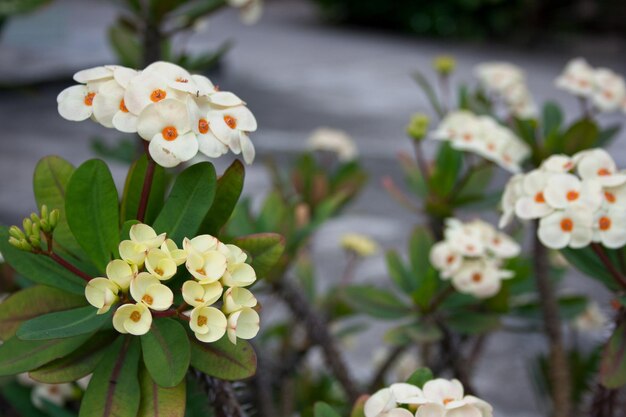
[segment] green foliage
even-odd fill
[[[177,386],[183,381],[189,366],[191,353],[190,346],[186,331],[181,324],[171,319],[159,319],[154,321],[152,326],[151,331],[141,336],[141,343],[144,363],[153,381],[161,387],[166,388],[171,388]]]
[[[274,233],[263,233],[236,238],[233,243],[238,246],[249,254],[251,258],[251,263],[258,275],[262,277],[269,273],[279,260],[284,251],[285,245],[283,237]]]
[[[411,311],[410,307],[395,295],[389,291],[369,285],[355,285],[345,288],[345,301],[361,312],[377,318],[386,319],[396,319],[405,318]]]
[[[143,155],[134,162],[129,169],[124,188],[120,209],[120,221],[123,222],[136,219],[142,193],[144,181],[148,165],[147,156]],[[153,179],[145,214],[144,221],[147,224],[152,224],[163,205],[165,191],[167,183],[164,168],[156,164],[154,170]]]
[[[225,380],[235,380],[249,378],[255,374],[257,362],[256,355],[251,345],[243,340],[238,340],[237,345],[233,345],[225,338],[213,343],[204,343],[194,339],[191,343],[191,366],[200,371],[208,375]]]
[[[428,368],[420,368],[413,373],[407,380],[406,382],[410,384],[414,385],[421,389],[425,383],[435,378],[434,377],[432,371]]]
[[[340,417],[342,416],[329,405],[323,402],[317,402],[314,406],[314,417]]]
[[[117,248],[119,244],[119,213],[118,196],[114,181],[107,166],[103,161],[94,159],[84,163],[73,173],[67,186],[66,201],[66,211],[68,223],[73,234],[80,245],[87,255],[100,271],[104,271],[113,254],[117,253]]]
[[[243,165],[239,160],[235,160],[218,180],[215,193],[215,200],[205,218],[201,228],[201,232],[216,235],[230,218],[241,195],[243,188],[245,176],[245,169]]]
[[[34,406],[32,402],[30,389],[17,383],[17,381],[10,381],[10,382],[0,385],[0,394],[11,406],[17,412],[22,416],[35,417],[49,417],[45,413]]]
[[[32,319],[22,324],[17,331],[16,336],[23,340],[44,340],[60,338],[64,338],[86,334],[91,334],[98,330],[111,320],[111,312],[98,315],[97,310],[91,306],[87,306],[74,309],[46,314]]]
[[[442,197],[448,196],[453,189],[462,166],[463,158],[463,153],[452,148],[450,144],[446,142],[440,148],[436,160],[434,169],[430,178],[429,188],[435,193]]]
[[[626,324],[623,323],[615,329],[604,350],[601,363],[600,376],[601,383],[606,387],[610,389],[619,388],[626,384]]]
[[[185,379],[181,380],[177,385],[167,388],[161,386],[154,381],[148,371],[142,367],[140,374],[141,400],[137,417],[151,417],[156,416],[179,417],[184,417],[186,409],[186,383]]]

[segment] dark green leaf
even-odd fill
[[[105,314],[97,314],[97,309],[92,306],[85,306],[75,309],[55,312],[43,315],[30,320],[22,324],[16,333],[19,338],[23,340],[45,340],[50,339],[65,338],[89,333],[93,333],[99,329],[106,323],[110,323],[112,310]]]
[[[158,385],[151,377],[150,373],[143,367],[140,373],[141,399],[139,410],[137,417],[153,417],[157,416],[170,417],[184,417],[186,408],[186,383],[185,379],[181,380],[176,386],[169,388],[165,388]]]
[[[619,388],[626,384],[626,324],[622,324],[616,328],[613,334],[609,340],[603,352],[601,361],[600,374],[600,378],[603,385],[608,388],[613,389]]]
[[[141,343],[144,363],[152,378],[158,385],[165,388],[177,387],[184,378],[190,363],[190,347],[186,332],[182,325],[174,320],[167,318],[154,320],[150,331],[141,336]]]
[[[600,131],[598,139],[597,147],[604,147],[610,144],[617,135],[621,129],[621,124],[616,124]]]
[[[345,289],[346,302],[361,312],[377,318],[386,319],[395,319],[404,318],[411,313],[410,307],[392,293],[376,287],[368,285],[348,286]]]
[[[137,36],[125,26],[117,22],[116,24],[109,26],[108,35],[109,42],[117,57],[120,64],[132,68],[137,68],[141,67],[142,51],[140,43]]]
[[[214,201],[201,226],[201,232],[213,235],[218,235],[221,228],[230,218],[240,197],[243,187],[245,176],[245,169],[243,165],[239,160],[235,160],[217,181],[216,193]]]
[[[543,130],[544,138],[558,131],[560,127],[563,122],[563,115],[561,110],[559,106],[553,102],[545,102],[543,109]]]
[[[202,343],[194,338],[191,343],[191,365],[198,370],[210,376],[226,380],[238,380],[248,378],[254,375],[256,371],[257,362],[256,355],[252,347],[249,343],[242,340],[238,340],[236,345],[232,345],[225,337],[214,343]]]
[[[435,164],[430,180],[429,188],[440,196],[445,197],[452,191],[455,185],[462,166],[463,156],[463,152],[453,149],[449,143],[446,142],[441,145],[436,159]]]
[[[329,405],[327,403],[321,402],[316,402],[314,406],[314,417],[340,417],[342,416]]]
[[[258,277],[265,277],[276,264],[282,255],[285,248],[284,238],[278,234],[272,233],[263,233],[240,237],[235,239],[233,243],[245,251],[250,255],[252,260],[251,264],[254,268]]]
[[[587,247],[582,249],[572,249],[568,248],[561,250],[561,252],[569,263],[591,278],[600,281],[611,290],[617,290],[618,288],[615,282],[610,274],[591,248]]]
[[[599,135],[599,132],[597,124],[591,120],[587,119],[582,119],[571,126],[564,134],[562,140],[565,154],[572,155],[577,152],[594,147],[597,143]]]
[[[15,293],[1,303],[0,304],[0,339],[5,340],[13,336],[21,323],[40,316],[47,313],[66,310],[86,304],[84,296],[74,295],[55,288],[44,286],[34,286]]]
[[[588,299],[583,296],[563,296],[558,299],[558,302],[560,317],[565,320],[572,320],[584,312],[588,303]],[[538,319],[542,319],[542,315],[540,305],[538,301],[534,300],[515,306],[513,309],[513,313],[527,318]]]
[[[120,221],[136,220],[148,164],[146,155],[143,155],[131,165],[127,175],[120,210]],[[155,164],[152,183],[151,187],[144,219],[144,223],[148,224],[152,224],[163,204],[166,184],[165,171],[163,167]]]
[[[412,293],[418,287],[417,279],[405,266],[402,260],[396,251],[391,250],[387,252],[386,257],[388,271],[392,279],[399,288],[408,293]]]
[[[119,217],[118,196],[114,181],[107,166],[103,161],[94,159],[84,163],[75,171],[70,180],[67,188],[66,203],[66,211],[68,223],[72,232],[82,248],[99,270],[104,271],[113,254],[117,252],[117,248],[119,244]]]
[[[432,371],[428,368],[420,368],[411,375],[406,382],[410,384],[414,385],[421,389],[425,383],[433,379],[434,377]]]
[[[214,199],[216,184],[216,177],[213,165],[207,162],[203,162],[191,166],[181,173],[176,180],[172,190],[167,198],[164,206],[154,223],[154,229],[159,233],[168,232],[168,237],[177,242],[181,241],[186,237],[192,238],[196,235]]]
[[[464,311],[453,314],[447,318],[445,323],[453,330],[462,334],[479,334],[494,330],[500,326],[500,319],[498,315],[491,314],[473,313]]]
[[[140,356],[139,340],[133,336],[119,337],[115,343],[110,346],[101,362],[96,368],[81,402],[79,417],[136,417],[139,409],[140,397],[140,387],[138,377],[138,368]]]

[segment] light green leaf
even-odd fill
[[[387,269],[392,279],[398,287],[407,293],[411,293],[416,290],[418,285],[416,276],[415,276],[407,269],[402,260],[396,251],[391,250],[386,253]]]
[[[17,331],[17,337],[23,340],[41,340],[65,338],[89,333],[93,333],[111,321],[112,310],[104,314],[97,314],[97,309],[90,305],[74,309],[55,312],[43,315],[30,320],[22,324]]]
[[[424,367],[416,370],[412,375],[408,378],[407,383],[414,385],[421,389],[425,383],[435,378],[434,377],[432,371],[428,368]]]
[[[242,340],[238,340],[236,345],[232,345],[225,337],[214,343],[202,343],[194,338],[191,343],[191,365],[198,370],[210,376],[226,380],[237,380],[249,378],[254,375],[256,371],[257,361],[256,355],[251,345],[247,342]]]
[[[159,386],[166,388],[170,388],[178,385],[184,378],[190,363],[190,347],[186,332],[182,325],[174,320],[167,318],[154,320],[150,331],[141,336],[141,343],[144,363],[152,378]]]
[[[449,143],[446,142],[441,145],[436,159],[435,164],[430,180],[429,188],[440,196],[445,197],[452,191],[455,185],[462,166],[463,156],[463,152],[453,149]]]

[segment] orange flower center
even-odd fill
[[[455,400],[452,398],[444,398],[443,400],[443,404],[446,405],[451,402]]]
[[[223,117],[225,122],[231,129],[235,129],[237,126],[237,122],[235,118],[231,116],[227,115]]]
[[[204,268],[201,268],[196,270],[197,273],[202,275],[206,275],[206,272]]]
[[[160,268],[158,267],[154,269],[155,273],[158,275],[163,275],[163,270]]]
[[[166,126],[162,131],[162,135],[164,139],[168,141],[172,141],[176,139],[178,137],[178,133],[176,128],[172,126]]]
[[[475,250],[475,246],[471,244],[467,245],[466,247],[469,252],[473,252]]]
[[[150,98],[152,102],[158,102],[166,98],[167,94],[166,91],[160,89],[156,89],[151,93]]]
[[[141,313],[140,313],[137,311],[133,311],[130,316],[130,319],[135,323],[140,321],[141,317]]]
[[[539,192],[535,195],[534,199],[536,203],[545,203],[545,200],[543,192]]]
[[[179,77],[175,79],[177,80],[175,81],[183,83],[188,83],[188,80],[184,78],[180,77]]]
[[[142,301],[149,305],[152,305],[154,301],[152,296],[151,296],[147,294],[142,297]]]
[[[455,260],[455,256],[453,255],[449,255],[446,259],[446,263],[448,264],[452,264],[454,261]]]
[[[205,134],[208,133],[209,129],[209,122],[205,119],[203,118],[198,121],[198,129],[201,134]]]
[[[563,220],[562,218],[560,225],[561,229],[565,232],[571,232],[573,229],[574,224],[572,220],[568,218],[564,218]]]
[[[85,96],[84,100],[84,104],[87,106],[91,106],[93,105],[93,101],[96,94],[95,92],[90,92]]]
[[[578,192],[574,190],[571,190],[567,192],[566,197],[568,201],[573,201],[577,200],[579,196],[579,192]]]
[[[472,281],[477,283],[481,281],[482,279],[482,275],[479,273],[474,273],[472,276]]]
[[[597,175],[602,176],[607,176],[611,175],[611,173],[608,169],[604,168],[602,168],[597,171]]]
[[[613,193],[606,191],[605,192],[605,197],[607,201],[607,202],[611,203],[615,203],[616,199],[616,197]]]
[[[465,141],[470,142],[472,139],[473,138],[471,134],[470,133],[466,133],[462,135],[462,137]]]
[[[206,325],[208,321],[206,316],[204,316],[200,315],[199,317],[198,315],[197,322],[198,326],[202,326]]]
[[[126,106],[125,103],[124,99],[123,99],[120,101],[119,110],[125,113],[128,113],[129,111]]]
[[[611,225],[611,219],[605,216],[604,216],[599,219],[598,223],[600,230],[605,231],[610,229]]]

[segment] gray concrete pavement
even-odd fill
[[[595,65],[605,65],[626,74],[626,63],[619,59],[624,43],[607,40],[599,43],[594,40],[525,49],[476,43],[455,43],[417,39],[398,35],[326,26],[319,23],[314,9],[303,0],[270,2],[261,23],[250,27],[242,27],[234,11],[228,11],[212,19],[206,32],[197,34],[186,44],[190,49],[201,51],[229,38],[236,39],[235,48],[226,56],[224,70],[213,78],[224,89],[234,91],[246,100],[258,119],[260,128],[253,138],[261,157],[277,154],[284,161],[305,147],[305,139],[314,128],[324,125],[347,130],[356,140],[366,168],[371,172],[371,181],[363,194],[341,219],[334,220],[324,227],[314,245],[314,256],[320,263],[322,282],[328,283],[342,271],[344,260],[337,246],[342,232],[357,231],[370,234],[386,248],[404,248],[411,225],[418,220],[391,201],[380,187],[380,179],[388,174],[400,181],[401,174],[394,158],[398,151],[411,151],[403,129],[413,111],[428,111],[425,100],[408,75],[416,68],[428,72],[431,58],[444,52],[457,56],[459,68],[454,81],[472,82],[470,69],[479,62],[490,60],[508,60],[525,68],[531,89],[538,102],[556,98],[572,111],[577,111],[577,102],[552,88],[553,80],[569,57],[584,55]],[[46,154],[58,154],[77,164],[91,157],[90,137],[98,135],[114,141],[118,134],[89,122],[73,123],[62,120],[56,111],[55,95],[65,86],[59,83],[41,88],[0,91],[0,219],[3,223],[14,222],[34,208],[31,187],[32,170],[37,160]],[[44,80],[67,76],[80,68],[111,62],[112,58],[103,33],[117,13],[111,3],[81,0],[63,0],[31,16],[22,17],[11,22],[0,44],[0,83]],[[476,384],[482,396],[493,403],[501,417],[536,417],[536,404],[528,377],[528,360],[545,347],[539,336],[498,333],[490,339],[483,359],[479,364]],[[365,336],[368,341],[349,354],[354,374],[363,379],[377,347],[370,341],[381,340],[383,325],[377,324]],[[368,260],[358,269],[357,280],[382,283],[387,281],[382,255]],[[259,200],[269,186],[269,180],[260,162],[249,169],[246,193]],[[567,290],[591,292],[603,296],[597,285],[573,275],[567,282]],[[623,133],[612,148],[614,156],[622,166],[626,166],[626,154],[622,150],[626,139]],[[113,164],[114,176],[121,186],[125,171],[125,166]],[[623,116],[609,116],[606,123],[618,120]],[[432,152],[433,146],[427,144],[427,153]],[[226,165],[226,161],[219,161],[218,168]]]

